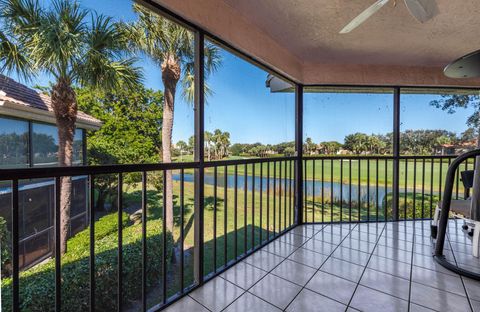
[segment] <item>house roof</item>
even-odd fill
[[[206,0],[202,1],[192,0],[140,0],[147,3],[156,2],[254,58],[260,60],[291,79],[305,84],[340,85],[415,86],[452,86],[479,87],[480,79],[452,79],[444,76],[443,69],[451,61],[480,48],[475,30],[480,26],[480,0],[432,0],[436,8],[434,17],[422,24],[412,17],[403,1],[390,1],[364,23],[348,34],[339,34],[340,30],[365,9],[373,4],[376,0],[319,0],[315,1],[299,0],[284,1],[274,0]]]
[[[477,144],[475,139],[473,140],[456,144],[449,143],[437,145],[440,147],[449,148],[475,148]]]
[[[55,123],[55,119],[50,96],[36,91],[6,76],[0,74],[0,114],[32,120],[50,123]],[[78,110],[76,127],[91,130],[99,129],[101,125],[101,121],[81,111]]]

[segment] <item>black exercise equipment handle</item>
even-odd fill
[[[470,277],[470,278],[479,279],[480,275],[476,273],[468,271],[448,262],[443,254],[444,247],[451,203],[454,184],[455,180],[456,172],[461,163],[463,163],[466,159],[480,156],[480,149],[477,149],[470,151],[463,154],[454,159],[448,169],[445,184],[443,195],[441,212],[436,239],[435,252],[434,256],[437,262],[446,268],[459,274]]]

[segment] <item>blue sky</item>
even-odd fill
[[[384,134],[393,131],[393,94],[351,94],[311,93],[304,96],[304,136],[313,138],[314,142],[335,140],[341,142],[346,135],[357,132],[361,132],[369,134]],[[450,114],[430,105],[431,100],[440,98],[436,95],[422,94],[402,94],[401,99],[401,131],[409,129],[442,129],[452,131],[459,134],[467,129],[466,122],[467,118],[473,113],[473,109],[459,109],[454,114]]]
[[[222,67],[206,81],[215,94],[207,98],[207,105],[205,111],[205,127],[208,132],[218,128],[230,132],[232,143],[250,143],[259,142],[271,144],[294,140],[294,94],[272,94],[265,86],[266,72],[227,52],[222,50]],[[392,131],[393,99],[392,94],[335,94],[315,93],[305,95],[304,130],[305,137],[311,137],[315,142],[335,140],[341,142],[346,135],[357,132],[372,133],[386,133]],[[452,116],[428,104],[435,96],[427,95],[403,95],[401,112],[402,120],[402,129],[445,129],[459,133],[466,129],[465,121],[472,111],[460,110]],[[134,19],[131,0],[79,0],[81,4],[100,13],[112,16],[117,19],[127,21]],[[177,89],[173,141],[186,140],[194,133],[193,120],[193,108],[181,98],[181,90]],[[143,56],[138,65],[144,69],[145,85],[150,88],[163,90],[159,66]],[[41,75],[29,85],[48,85],[49,77]]]

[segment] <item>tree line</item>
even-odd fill
[[[222,159],[230,156],[249,157],[266,157],[270,155],[278,155],[291,156],[295,154],[295,143],[294,141],[275,144],[263,144],[259,142],[255,143],[239,143],[231,144],[229,132],[223,132],[219,129],[217,129],[212,132],[205,131],[205,156],[208,161]],[[181,140],[176,143],[173,152],[178,157],[184,155],[193,155],[194,149],[194,138],[193,136],[189,138],[188,142]]]
[[[477,135],[474,128],[469,128],[458,135],[454,132],[443,130],[406,130],[401,133],[401,153],[416,155],[431,155],[439,152],[444,155],[447,146],[456,146],[471,149],[475,147],[475,142]],[[345,136],[343,144],[337,141],[324,141],[316,144],[310,137],[306,138],[303,148],[306,155],[334,155],[340,153],[362,155],[383,155],[392,153],[393,133],[381,134],[367,134],[359,132]],[[205,132],[205,153],[208,160],[217,160],[230,156],[263,157],[279,155],[286,156],[291,156],[295,154],[295,141],[274,144],[250,143],[230,143],[230,133],[216,129],[213,133]],[[192,135],[188,142],[178,141],[174,149],[174,155],[193,155],[194,149],[194,139]]]
[[[429,155],[437,153],[439,149],[443,155],[447,146],[457,147],[462,147],[466,149],[472,149],[475,147],[477,134],[474,128],[469,128],[458,135],[454,132],[445,130],[432,130],[428,129],[412,130],[406,130],[400,133],[400,145],[401,153],[405,154],[420,155]],[[367,134],[359,132],[345,136],[343,144],[335,141],[331,142],[322,142],[315,145],[311,138],[307,138],[304,145],[304,152],[307,154],[335,154],[341,151],[359,155],[364,154],[376,154],[380,155],[392,153],[393,133],[381,134]]]

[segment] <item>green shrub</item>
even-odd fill
[[[6,220],[2,217],[0,217],[0,242],[1,250],[0,248],[1,264],[0,262],[1,268],[1,272],[2,276],[9,276],[11,273],[11,252],[10,248],[11,244],[11,238],[9,230],[8,232],[7,224]]]
[[[95,223],[95,255],[96,311],[115,311],[117,291],[117,214],[113,213],[102,218]],[[89,229],[85,229],[69,240],[67,252],[62,258],[62,311],[87,311],[89,306]],[[36,266],[26,271],[21,273],[20,288],[21,310],[32,311],[54,311],[55,285],[55,267],[54,258],[47,262]],[[142,253],[142,225],[128,225],[128,216],[124,213],[123,248],[123,302],[127,302],[141,299]],[[162,245],[163,241],[161,220],[149,220],[147,224],[147,251],[148,255],[147,268],[147,287],[150,288],[158,284],[162,278]],[[2,281],[2,304],[6,311],[11,311],[11,288],[12,280],[8,278]],[[172,236],[168,232],[167,243],[167,261],[171,260],[173,241]]]
[[[425,193],[423,197],[421,191],[417,191],[415,194],[415,202],[413,192],[407,192],[405,201],[405,193],[399,193],[399,210],[400,218],[405,218],[405,208],[406,210],[406,218],[410,220],[414,219],[429,218],[431,213],[433,214],[436,206],[439,200],[438,194],[432,195]],[[393,215],[392,209],[393,205],[392,201],[393,199],[390,195],[387,200],[388,214],[390,219]],[[432,211],[430,211],[430,207],[432,207]],[[423,215],[421,214],[423,209]]]

